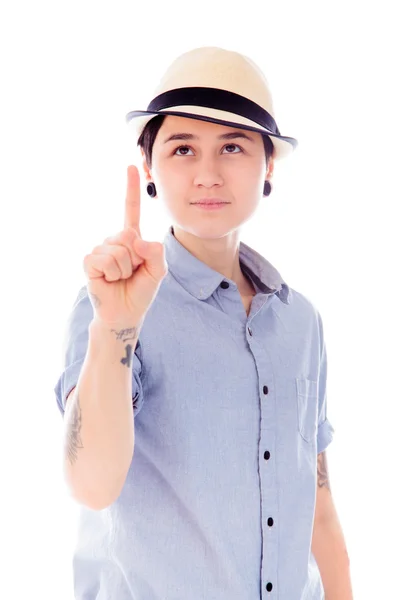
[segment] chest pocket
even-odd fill
[[[298,422],[298,430],[303,439],[307,442],[312,442],[316,437],[318,413],[318,382],[307,378],[301,377],[303,378],[296,378],[297,394]]]

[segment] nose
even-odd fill
[[[195,170],[194,185],[197,186],[212,187],[215,185],[219,186],[223,185],[224,181],[220,170],[220,166],[218,165],[216,160],[212,157],[204,157],[194,166]]]

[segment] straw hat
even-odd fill
[[[146,110],[137,110],[129,112],[125,117],[129,127],[133,129],[135,136],[139,138],[146,124],[157,115],[173,115],[208,121],[258,132],[269,137],[274,146],[274,159],[278,160],[291,154],[298,145],[298,141],[294,138],[281,135],[275,120],[271,93],[265,76],[256,64],[248,57],[236,52],[217,47],[200,47],[180,55],[168,68],[154,92]]]

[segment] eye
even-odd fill
[[[181,146],[177,148],[176,148],[173,154],[175,155],[178,151],[178,150],[185,149],[191,149],[187,146]],[[178,154],[178,156],[183,156],[180,154]],[[185,156],[188,154],[184,154]]]
[[[176,148],[173,154],[176,155],[181,156],[185,156],[189,155],[187,153],[181,154],[177,154],[178,150],[184,149],[188,149],[190,150],[192,149],[188,146],[178,146],[180,147]],[[239,148],[239,151],[242,152],[243,152],[242,148],[239,146],[235,144],[228,144],[223,147],[226,148],[230,147],[230,148],[234,147]],[[237,154],[238,152],[227,152],[230,154]]]
[[[242,151],[241,147],[235,144],[227,144],[225,147],[225,148],[230,147],[234,147],[239,148],[240,152],[242,152]],[[235,154],[235,152],[228,152],[231,154]]]

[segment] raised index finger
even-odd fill
[[[124,228],[132,227],[136,229],[140,236],[140,178],[138,170],[135,165],[129,165],[127,171],[127,189],[125,207],[125,215]]]

